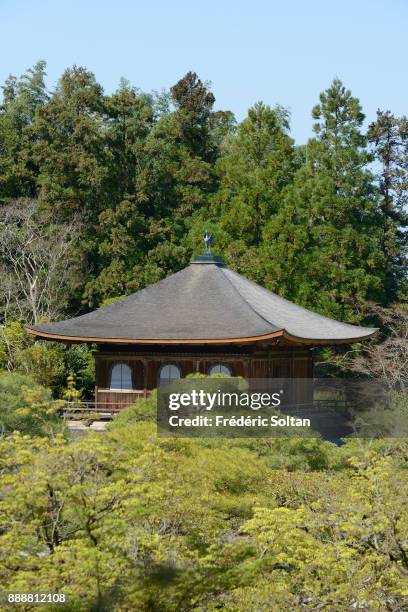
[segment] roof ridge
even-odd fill
[[[273,323],[258,312],[250,302],[243,296],[235,285],[228,276],[223,272],[230,269],[226,267],[224,268],[218,268],[221,273],[222,273],[224,277],[229,283],[233,289],[247,305],[258,317],[264,321],[269,325],[273,327],[278,327]],[[285,328],[279,328],[275,331],[283,330]]]

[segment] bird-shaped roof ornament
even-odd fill
[[[211,253],[211,246],[212,246],[214,242],[214,238],[213,235],[208,232],[208,230],[206,230],[204,236],[204,240],[206,251],[207,253]]]

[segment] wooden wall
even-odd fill
[[[218,363],[224,364],[231,368],[232,375],[248,378],[309,378],[313,376],[313,359],[309,349],[281,347],[270,351],[237,354],[225,353],[203,353],[199,354],[179,353],[147,353],[139,354],[121,350],[115,351],[101,351],[96,354],[96,388],[109,390],[111,370],[114,364],[119,362],[128,364],[132,370],[133,388],[140,391],[156,388],[158,384],[160,366],[167,364],[174,364],[179,367],[183,376],[195,372],[207,374],[211,366]]]

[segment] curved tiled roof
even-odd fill
[[[282,335],[289,341],[305,343],[327,343],[350,342],[365,338],[373,334],[377,329],[360,327],[336,321],[313,312],[284,299],[220,264],[216,257],[202,261],[198,260],[182,270],[121,300],[87,314],[60,322],[33,326],[27,330],[40,337],[70,341],[146,344],[153,343],[170,344],[237,343],[266,340]]]

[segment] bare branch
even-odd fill
[[[70,223],[55,225],[42,217],[38,201],[34,200],[19,200],[0,209],[0,270],[2,274],[2,286],[0,290],[0,304],[2,308],[3,319],[7,319],[8,313],[14,311],[30,322],[38,322],[41,318],[56,319],[62,314],[67,301],[77,266],[72,255],[73,247],[79,236],[79,223],[74,219]]]

